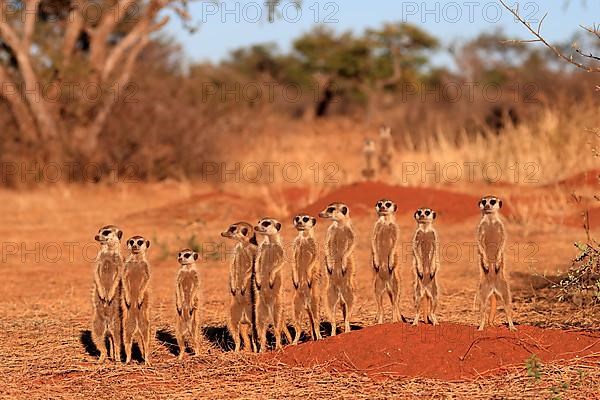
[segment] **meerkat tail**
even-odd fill
[[[489,321],[489,325],[492,326],[494,325],[495,316],[496,312],[497,304],[497,298],[495,293],[492,293],[490,297],[490,302]]]

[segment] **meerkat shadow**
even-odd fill
[[[93,341],[92,334],[90,330],[80,330],[80,342],[84,348],[84,349],[88,355],[98,358],[100,357],[100,352]]]
[[[202,332],[204,337],[212,344],[219,349],[224,352],[233,351],[235,346],[233,338],[231,335],[227,326],[207,326],[202,328]]]
[[[175,335],[171,332],[165,329],[159,329],[156,333],[156,338],[158,342],[165,346],[168,351],[175,356],[179,356],[179,347]]]
[[[320,324],[320,330],[323,337],[329,337],[331,332],[331,322],[321,321]],[[363,326],[355,324],[350,324],[351,331],[355,331],[363,329]],[[337,325],[336,334],[340,334],[344,333],[344,329],[343,325],[338,323]]]

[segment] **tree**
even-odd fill
[[[427,59],[424,54],[424,50],[431,50],[436,48],[440,45],[437,39],[417,26],[409,23],[385,24],[380,30],[366,30],[365,39],[370,50],[369,65],[369,73],[364,75],[359,83],[362,90],[366,95],[368,103],[367,122],[371,119],[374,112],[378,107],[378,100],[386,88],[396,86],[404,82],[414,81],[420,67],[427,63]]]

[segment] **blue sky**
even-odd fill
[[[498,28],[517,38],[530,38],[524,27],[515,21],[508,11],[503,9],[497,0],[447,0],[439,1],[425,0],[405,1],[383,0],[360,1],[356,0],[304,0],[300,11],[288,0],[283,0],[277,8],[281,15],[274,23],[266,22],[265,0],[227,0],[219,3],[209,0],[202,0],[189,3],[194,24],[200,27],[194,35],[188,33],[177,18],[172,18],[167,28],[167,33],[175,38],[182,44],[189,61],[219,61],[234,49],[258,43],[275,42],[283,50],[289,49],[293,39],[320,23],[339,31],[351,30],[361,32],[370,27],[377,27],[386,22],[406,21],[417,24],[442,40],[444,44],[471,38],[483,31],[492,32]],[[563,41],[571,37],[580,24],[591,26],[595,22],[600,24],[600,0],[571,0],[567,7],[566,0],[531,1],[524,0],[519,2],[521,13],[536,26],[538,21],[548,12],[541,31],[551,41]],[[517,4],[517,0],[507,0],[508,4]]]

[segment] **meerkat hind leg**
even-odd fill
[[[308,311],[310,324],[311,324],[311,328],[313,332],[313,340],[318,340],[322,339],[320,328],[320,323],[318,307],[315,300],[314,302],[313,300]]]
[[[384,320],[384,305],[383,305],[386,289],[385,285],[379,277],[376,277],[374,285],[375,296],[377,305],[377,310],[376,321],[378,324],[382,324]]]
[[[497,289],[503,302],[509,329],[512,331],[516,330],[514,323],[512,319],[512,300],[510,290],[508,284],[505,279],[501,279],[498,283]]]
[[[494,326],[495,324],[495,319],[497,308],[497,299],[496,295],[493,291],[490,297],[490,301],[489,303],[490,305],[488,317],[488,325],[490,326]]]
[[[98,360],[100,364],[106,359],[107,355],[107,351],[105,341],[105,325],[103,320],[99,318],[95,318],[93,323],[92,332],[92,339],[96,347],[100,352],[100,356]]]
[[[339,297],[338,292],[336,288],[332,286],[329,287],[327,298],[328,302],[329,316],[331,327],[331,336],[336,336],[337,330],[336,321],[336,317],[337,305],[339,301]]]
[[[487,308],[490,304],[490,297],[493,293],[493,290],[487,285],[482,285],[480,293],[480,322],[478,330],[482,331],[484,329],[486,320],[488,316],[488,312]]]

